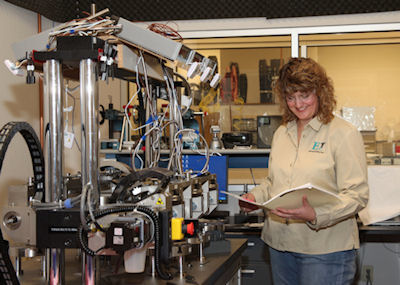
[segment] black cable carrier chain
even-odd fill
[[[42,195],[41,200],[44,201],[45,197],[44,186],[45,176],[44,159],[43,154],[39,140],[33,128],[27,122],[8,122],[0,131],[0,174],[7,149],[15,134],[19,132],[23,137],[29,149],[31,157],[34,176],[35,196],[39,191]],[[9,244],[7,240],[4,239],[0,228],[0,284],[11,285],[20,285],[19,281],[16,275],[15,270],[9,256]]]
[[[29,149],[31,157],[33,169],[34,176],[35,194],[40,191],[42,195],[41,201],[43,202],[45,197],[44,189],[45,173],[44,163],[44,159],[40,143],[38,138],[34,130],[28,123],[24,122],[8,122],[0,131],[0,174],[1,171],[6,152],[11,141],[15,135],[18,131],[23,137]]]

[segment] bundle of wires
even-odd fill
[[[176,29],[174,29],[168,25],[160,23],[153,23],[148,26],[148,29],[165,37],[175,40],[179,41],[183,41],[183,39],[182,37]]]
[[[147,76],[147,70],[144,57],[140,49],[135,66],[137,91],[131,97],[124,109],[125,119],[131,130],[135,132],[145,128],[144,134],[142,135],[132,153],[132,168],[136,171],[135,159],[138,159],[140,163],[139,170],[145,167],[144,162],[139,153],[147,137],[151,136],[151,149],[146,150],[152,153],[150,162],[147,167],[157,167],[161,157],[161,148],[160,144],[163,133],[168,126],[174,135],[172,138],[173,144],[170,145],[172,150],[168,165],[168,169],[176,170],[178,174],[184,176],[181,162],[183,145],[182,140],[183,134],[186,134],[199,136],[205,146],[206,164],[200,172],[203,173],[208,170],[208,163],[210,154],[207,143],[204,137],[199,134],[199,132],[192,129],[184,129],[182,116],[189,110],[189,105],[183,112],[180,107],[174,81],[172,77],[173,76],[161,62],[168,98],[169,120],[166,116],[166,112],[159,116],[156,106],[153,105],[156,99],[150,89]],[[147,121],[141,126],[134,128],[131,122],[128,111],[129,107],[141,91],[146,101],[146,108],[149,112]],[[190,98],[190,105],[193,100],[193,95],[189,84],[183,76],[176,74],[175,75],[182,80]],[[139,73],[139,65],[143,71],[141,76]]]
[[[115,20],[111,19],[110,17],[102,18],[100,16],[110,11],[107,8],[95,14],[81,19],[75,19],[64,24],[59,26],[51,32],[49,34],[49,40],[47,46],[47,50],[51,49],[51,45],[57,37],[62,36],[105,36],[114,34],[120,31],[122,27],[118,24],[115,24]]]

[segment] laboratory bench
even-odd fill
[[[390,242],[399,243],[400,241],[400,224],[398,225],[393,225],[389,226],[381,225],[368,225],[370,226],[359,225],[360,241],[361,242],[383,242],[387,243]]]
[[[179,274],[179,262],[167,269],[168,272],[172,273],[174,278],[170,280],[162,280],[151,275],[151,265],[146,266],[145,273],[116,273],[118,267],[109,264],[103,260],[101,261],[101,278],[99,284],[103,285],[136,284],[147,285],[163,285],[186,284],[223,285],[232,283],[239,284],[234,281],[240,278],[241,256],[245,250],[247,245],[247,239],[236,238],[234,239],[229,239],[230,243],[230,249],[229,253],[223,254],[214,254],[206,255],[206,262],[200,266],[199,257],[190,255],[185,259],[184,268],[184,276],[181,278]],[[24,260],[22,264],[23,273],[20,277],[21,284],[26,285],[38,285],[47,284],[40,272],[41,268],[40,257]],[[73,254],[66,254],[66,284],[81,284],[81,264],[75,249]]]
[[[239,215],[237,216],[230,216],[225,219],[225,231],[227,236],[236,235],[260,235],[262,230],[263,224],[263,216],[257,215]],[[400,223],[391,225],[377,224],[367,225],[363,225],[360,221],[358,225],[359,230],[360,242],[400,242]]]
[[[260,235],[263,227],[263,216],[257,215],[238,215],[225,218],[225,237],[232,239],[236,238],[247,239],[247,246],[242,255],[242,285],[263,284],[272,284],[272,279],[268,247],[261,239]],[[381,243],[400,243],[400,225],[393,225],[389,226],[379,225],[372,225],[366,226],[359,224],[360,243],[374,242]]]
[[[269,255],[268,245],[263,242],[260,236],[263,225],[263,216],[255,215],[238,215],[225,218],[225,237],[231,239],[247,239],[247,247],[244,251],[241,258],[242,268],[241,266],[242,280],[242,285],[263,284],[268,285],[272,285],[272,278]]]

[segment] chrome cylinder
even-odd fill
[[[48,284],[52,285],[61,284],[66,284],[65,279],[65,251],[62,249],[56,249],[52,248],[51,250],[50,248],[50,264],[51,264],[50,268]]]
[[[98,79],[96,62],[90,59],[83,59],[80,63],[80,90],[81,112],[81,162],[82,186],[89,184],[93,185],[91,194],[92,200],[89,202],[96,208],[99,204],[100,197],[99,184],[99,165],[98,161],[99,143],[99,120],[98,122],[99,108]],[[98,272],[96,272],[96,257],[84,256],[82,260],[82,284],[95,284],[98,278]]]
[[[182,254],[180,257],[179,255],[179,269],[180,277],[182,280],[184,276],[183,267],[183,262],[184,264],[183,258],[184,258]]]
[[[81,112],[81,163],[82,181],[83,185],[90,183],[93,187],[94,193],[91,194],[95,201],[99,201],[99,178],[98,163],[99,141],[99,126],[98,119],[99,101],[96,62],[90,59],[85,59],[80,61],[80,90]]]
[[[18,255],[15,259],[15,271],[18,278],[22,275],[22,263],[20,255],[19,257]]]
[[[88,255],[83,252],[82,255],[82,284],[87,285],[92,285],[99,284],[100,282],[100,276],[99,267],[100,269],[99,258]]]
[[[151,276],[154,277],[156,276],[156,272],[155,265],[156,267],[155,262],[155,257],[153,254],[151,257]]]
[[[46,177],[47,177],[45,198],[47,202],[60,201],[63,197],[63,163],[62,159],[63,147],[63,94],[63,86],[62,67],[59,61],[52,59],[46,61],[43,68],[44,72],[44,104],[46,108],[44,116],[45,122],[48,122],[49,129],[48,144],[45,151],[46,155]],[[46,278],[49,284],[54,285],[65,284],[64,251],[60,249],[48,249],[46,252]]]
[[[63,147],[63,101],[63,81],[60,62],[56,60],[47,60],[44,66],[44,91],[46,104],[48,107],[48,120],[49,128],[47,156],[48,173],[45,174],[48,178],[48,183],[46,189],[46,201],[59,201],[63,195],[63,163],[62,159]]]

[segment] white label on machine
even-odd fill
[[[64,131],[64,146],[67,148],[71,149],[73,146],[74,138],[74,134],[70,132],[66,131]]]

